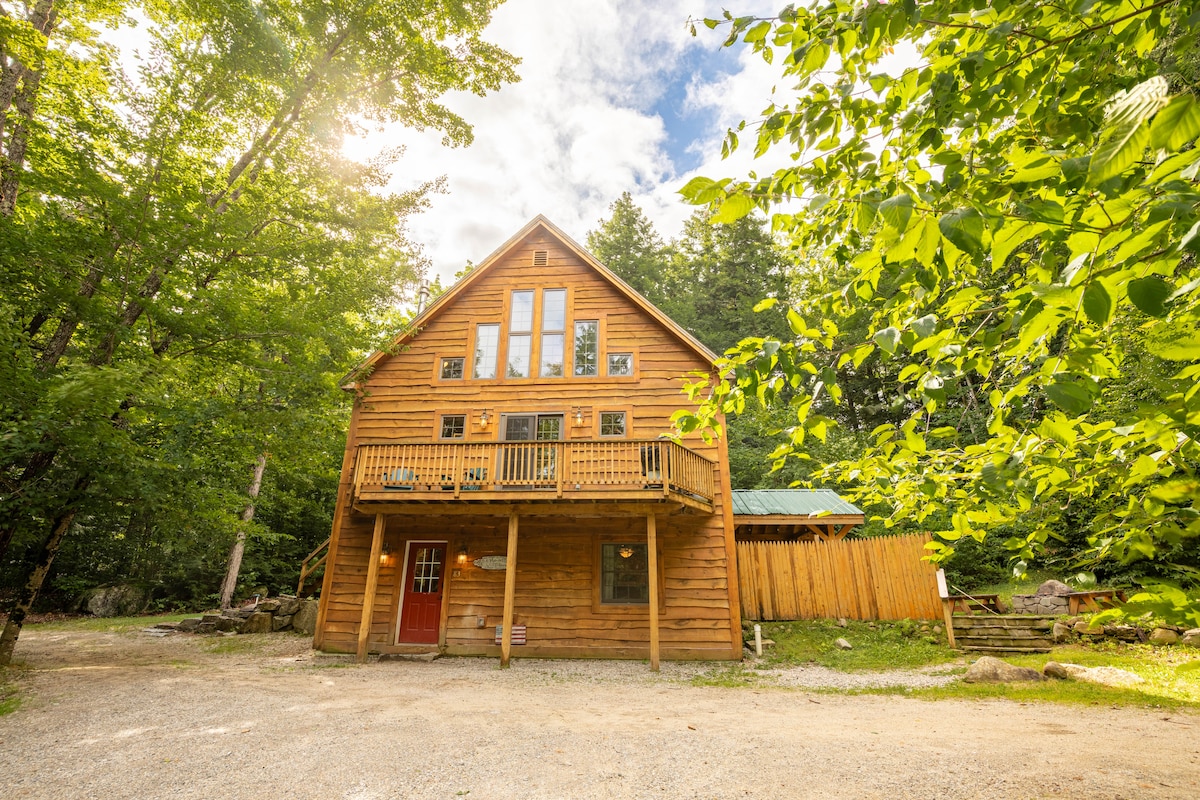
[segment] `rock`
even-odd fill
[[[267,599],[259,602],[255,610],[261,612],[276,613],[279,609],[281,604],[279,600],[273,599]]]
[[[273,615],[266,612],[255,612],[245,619],[237,629],[239,633],[247,634],[260,633],[268,633],[272,631],[272,623]]]
[[[1074,677],[1073,672],[1064,665],[1054,661],[1048,661],[1043,668],[1043,674],[1048,678],[1052,678],[1062,680],[1072,679]]]
[[[1089,623],[1081,620],[1073,626],[1074,632],[1083,635],[1099,637],[1104,635],[1104,631],[1102,626],[1093,626]]]
[[[1184,633],[1181,639],[1181,644],[1187,646],[1200,648],[1200,628],[1196,628],[1188,630]]]
[[[1037,595],[1064,596],[1071,594],[1071,588],[1065,583],[1053,579],[1046,581],[1039,586],[1035,593]]]
[[[276,613],[282,615],[290,616],[296,613],[300,607],[301,601],[294,596],[283,595],[278,598],[279,607]]]
[[[1112,667],[1097,667],[1091,668],[1079,665],[1067,663],[1059,663],[1051,661],[1045,665],[1044,671],[1047,676],[1062,679],[1070,679],[1114,687],[1128,687],[1145,682],[1142,677],[1134,673]]]
[[[243,621],[240,617],[225,616],[223,615],[215,618],[214,625],[214,629],[218,632],[236,632]]]
[[[846,628],[848,626],[848,622],[846,618],[839,618],[837,621],[837,625],[842,628]]]
[[[208,634],[216,632],[216,623],[202,621],[197,627],[195,631],[198,634]]]
[[[300,607],[293,616],[291,621],[293,631],[306,635],[312,635],[315,630],[319,601],[315,600],[306,600],[300,603]]]
[[[1159,627],[1153,630],[1149,637],[1149,643],[1157,645],[1173,645],[1179,642],[1180,636],[1174,630]]]
[[[835,645],[840,649],[844,650],[848,650],[852,649],[852,645],[844,638],[839,638],[835,641]]]
[[[279,631],[287,629],[291,626],[292,615],[288,615],[274,614],[272,622],[272,631]]]
[[[1127,625],[1114,625],[1105,627],[1106,634],[1112,637],[1128,642],[1136,642],[1144,640],[1144,635],[1140,629],[1135,626]]]
[[[934,625],[931,631],[934,636],[939,636],[943,633],[943,629],[941,625]]]
[[[1072,631],[1071,627],[1061,622],[1055,622],[1052,627],[1051,636],[1054,643],[1061,643],[1066,641],[1070,638]]]
[[[147,602],[147,597],[143,591],[134,586],[128,585],[118,585],[110,587],[104,587],[94,590],[87,602],[87,608],[90,613],[99,617],[109,617],[132,616],[143,611]]]
[[[179,621],[176,626],[178,630],[185,632],[196,632],[202,623],[202,619],[198,618],[188,618]]]
[[[1029,681],[1041,681],[1045,678],[1036,669],[1014,666],[998,658],[990,656],[982,656],[969,667],[963,679],[967,683],[981,683],[985,682],[1002,683]]]

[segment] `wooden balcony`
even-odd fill
[[[475,508],[483,504],[560,504],[564,502],[623,502],[664,504],[713,511],[715,462],[673,442],[661,440],[589,440],[569,441],[402,444],[362,444],[357,449],[354,477],[355,506],[370,513],[382,510],[415,510],[408,507],[423,504]]]

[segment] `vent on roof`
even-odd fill
[[[547,266],[548,262],[548,251],[544,250],[535,250],[533,253],[533,266]]]

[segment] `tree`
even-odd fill
[[[667,298],[663,283],[668,261],[667,248],[651,222],[640,207],[634,204],[630,192],[625,192],[609,206],[611,217],[607,220],[600,220],[598,229],[588,232],[586,240],[589,251],[639,293],[657,305]]]
[[[826,260],[847,276],[838,289],[788,310],[792,334],[786,341],[746,342],[727,363],[732,381],[693,389],[710,404],[678,420],[685,429],[709,424],[714,408],[793,391],[800,425],[777,458],[803,447],[805,435],[823,436],[831,420],[819,411],[820,401],[847,402],[839,371],[875,357],[898,366],[895,387],[905,398],[905,419],[879,425],[863,457],[832,467],[829,473],[858,486],[859,499],[891,507],[890,522],[948,520],[939,534],[951,542],[1020,519],[1032,520],[1027,533],[1008,542],[1021,565],[1045,546],[1071,504],[1096,504],[1081,564],[1146,562],[1186,583],[1200,576],[1181,554],[1194,553],[1200,526],[1195,420],[1200,417],[1200,271],[1197,267],[1200,106],[1184,68],[1195,63],[1198,11],[1180,0],[1117,3],[947,0],[920,4],[909,2],[788,6],[775,18],[732,17],[704,21],[779,66],[796,96],[771,103],[756,126],[756,153],[785,148],[795,163],[759,178],[691,181],[682,192],[693,202],[712,206],[714,222],[731,222],[758,208],[775,212],[773,222],[798,251]],[[1169,618],[1200,625],[1200,601],[1148,583],[1147,606]],[[1144,404],[1118,403],[1121,387],[1141,372],[1143,352],[1169,366]],[[969,396],[977,397],[984,431],[974,440],[946,420],[947,403]],[[865,311],[871,321],[864,336],[844,337],[838,322]],[[899,70],[883,62],[892,53],[912,53],[912,65]],[[726,147],[737,148],[744,123],[728,133]]]
[[[357,165],[341,156],[341,137],[367,120],[443,130],[447,145],[470,142],[469,126],[438,101],[447,90],[486,92],[515,77],[512,57],[480,38],[495,1],[256,4],[142,2],[154,47],[136,81],[120,77],[111,50],[97,42],[94,26],[123,13],[134,4],[40,1],[14,17],[5,3],[0,109],[12,123],[0,131],[2,189],[12,208],[0,203],[0,337],[15,355],[0,367],[0,557],[15,541],[31,553],[27,580],[0,641],[0,662],[7,661],[24,618],[71,527],[153,486],[152,433],[174,424],[175,414],[196,407],[170,390],[212,391],[207,381],[292,375],[271,388],[281,391],[351,364],[355,349],[422,264],[403,235],[403,217],[421,208],[428,186],[393,196],[381,194],[388,164]],[[261,435],[240,463],[251,464],[264,447]]]

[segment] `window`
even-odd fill
[[[473,377],[489,379],[496,377],[497,360],[498,356],[499,324],[479,324],[477,329],[473,373]]]
[[[441,379],[462,379],[464,374],[464,358],[459,357],[457,358],[442,358],[440,374]]]
[[[533,316],[534,294],[532,290],[512,291],[510,310],[509,338],[505,378],[524,378],[530,376],[530,368]]]
[[[548,289],[543,292],[540,361],[538,373],[540,377],[564,377],[564,342],[566,311],[566,289]]]
[[[463,439],[465,435],[465,415],[444,415],[441,418],[440,438],[444,439]]]
[[[592,321],[580,321],[575,323],[574,356],[574,376],[597,376],[599,327],[598,321]]]
[[[632,353],[610,353],[607,358],[607,374],[611,376],[629,376],[633,374],[633,357]]]
[[[601,437],[624,437],[626,434],[626,417],[625,412],[601,412],[599,416],[600,428],[599,432]]]
[[[643,543],[601,543],[600,602],[606,604],[647,604],[649,599],[647,544]]]

